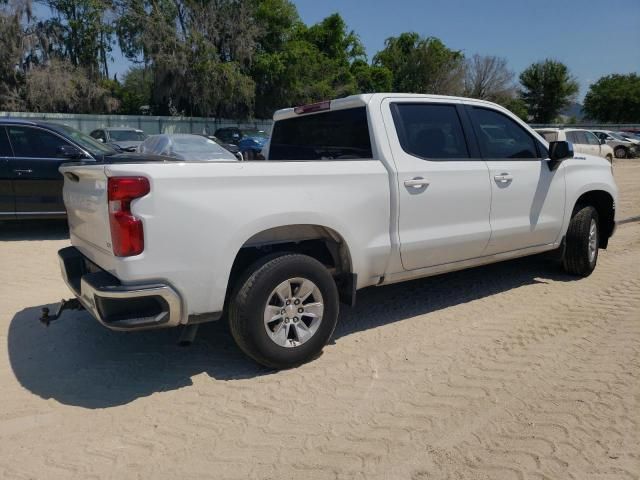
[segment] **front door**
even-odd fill
[[[492,194],[490,223],[492,231],[491,239],[485,253],[489,255],[531,247],[551,244],[557,241],[563,224],[565,207],[565,184],[563,164],[552,170],[546,158],[546,148],[539,144],[530,133],[514,119],[499,111],[484,107],[469,106],[467,110],[470,114],[482,154],[488,164]]]
[[[9,168],[9,162],[13,155],[6,133],[4,126],[0,126],[0,220],[14,218],[15,216],[15,202],[12,184],[12,174]]]
[[[481,159],[474,143],[469,141],[470,127],[468,120],[461,117],[462,109],[461,104],[428,100],[423,102],[398,98],[385,100],[382,106],[384,119],[396,168],[399,196],[399,231],[401,258],[404,269],[411,270],[439,265],[473,258],[481,256],[490,238],[490,227],[489,220],[491,191],[486,163]]]
[[[11,125],[6,127],[14,153],[14,158],[9,160],[9,170],[14,174],[13,189],[15,194],[16,212],[18,217],[28,218],[35,215],[49,215],[54,216],[63,215],[65,211],[62,195],[63,177],[57,170],[61,164],[69,160],[58,156],[60,152],[60,147],[70,145],[66,140],[51,132],[36,127]]]

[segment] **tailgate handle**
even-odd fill
[[[65,177],[72,181],[77,182],[79,182],[79,176],[71,172],[65,172]]]

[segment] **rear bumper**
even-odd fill
[[[171,286],[161,283],[138,285],[123,285],[116,277],[105,271],[82,255],[75,247],[67,247],[58,252],[62,275],[65,282],[82,304],[101,324],[113,330],[138,330],[177,326],[183,322],[182,301],[179,295]]]

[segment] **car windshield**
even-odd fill
[[[259,130],[242,130],[242,136],[245,137],[258,138],[267,139],[268,136],[267,136],[266,132]]]
[[[216,160],[236,161],[238,159],[231,153],[212,140],[198,135],[159,135],[149,137],[142,145],[140,149],[141,153],[150,153],[167,156],[182,160],[199,160],[203,161]]]
[[[610,132],[609,135],[613,137],[615,139],[622,141],[626,141],[627,139],[621,135],[615,132]]]
[[[76,143],[94,156],[113,155],[117,153],[113,148],[97,141],[93,138],[73,128],[66,125],[60,125],[59,128],[63,133],[69,137]]]
[[[146,137],[144,133],[140,131],[132,130],[109,130],[109,135],[112,141],[144,141]]]
[[[538,131],[539,134],[545,138],[548,142],[557,141],[558,137],[558,133],[554,131]]]

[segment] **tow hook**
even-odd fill
[[[65,301],[64,298],[58,305],[55,314],[51,315],[49,308],[45,307],[42,308],[42,313],[39,319],[41,323],[48,327],[51,322],[57,320],[64,310],[83,310],[84,308],[77,298],[73,298]]]

